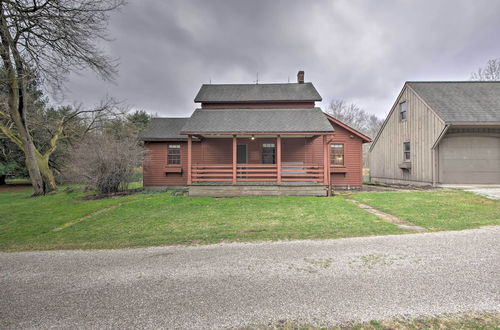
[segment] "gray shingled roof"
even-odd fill
[[[201,109],[196,110],[181,131],[185,133],[234,133],[243,132],[247,133],[268,132],[333,132],[333,128],[323,113],[320,108],[310,108],[308,109],[219,109],[215,110]]]
[[[195,102],[233,102],[256,101],[319,101],[323,100],[311,82],[307,83],[290,83],[268,84],[203,84],[195,98]]]
[[[477,123],[500,122],[500,82],[477,82],[472,81],[468,82],[408,82],[408,84],[437,114],[442,119],[447,123]]]
[[[152,118],[147,126],[139,135],[139,139],[146,141],[152,141],[159,140],[157,141],[180,140],[187,140],[187,136],[184,136],[179,134],[182,128],[186,123],[189,118]]]

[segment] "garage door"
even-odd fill
[[[441,183],[456,184],[466,184],[470,183],[483,184],[500,183],[500,137],[496,136],[455,136],[451,135],[444,138],[439,145],[439,177]]]

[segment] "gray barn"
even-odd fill
[[[378,183],[424,185],[449,184],[500,184],[500,82],[468,82],[406,82],[382,127],[370,148],[369,161],[371,180]]]

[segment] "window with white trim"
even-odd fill
[[[344,166],[344,144],[331,144],[331,165],[336,166]]]
[[[167,160],[167,164],[170,165],[180,165],[181,163],[181,146],[178,144],[169,144],[168,147]]]

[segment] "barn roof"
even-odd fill
[[[459,81],[461,82],[406,82],[432,109],[442,120],[449,124],[458,123],[477,123],[500,122],[500,82]]]
[[[189,118],[152,118],[146,127],[139,135],[139,139],[146,141],[170,141],[187,140],[187,136],[179,135],[182,128],[186,123]]]
[[[197,108],[180,132],[184,134],[205,133],[283,133],[333,132],[333,128],[323,113],[320,108],[311,108],[307,109],[216,109],[210,110]]]
[[[311,82],[306,83],[287,83],[265,84],[203,84],[195,98],[194,102],[240,102],[279,101],[319,101],[323,100]]]

